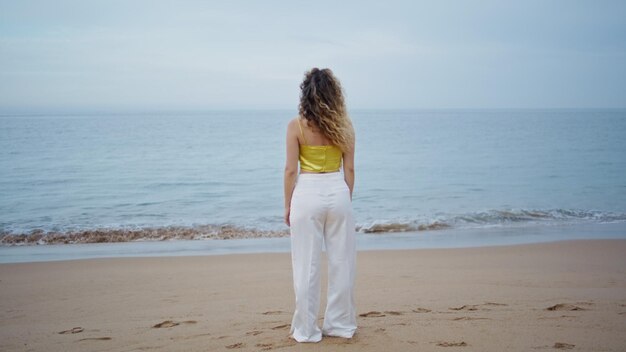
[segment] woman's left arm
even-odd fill
[[[289,219],[291,200],[297,177],[298,171],[298,166],[299,148],[297,127],[296,125],[298,120],[294,119],[289,122],[287,129],[286,144],[286,161],[284,173],[284,193],[285,207],[284,220],[288,227],[290,223]]]
[[[343,161],[344,179],[349,189],[350,193],[350,200],[352,197],[354,186],[355,177],[354,162],[354,149],[356,145],[352,144],[351,148],[343,153]]]

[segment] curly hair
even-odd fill
[[[338,147],[344,152],[350,150],[354,143],[354,130],[350,119],[347,114],[341,84],[329,68],[322,69],[314,68],[305,73],[304,79],[300,86],[301,91],[299,109],[299,114],[320,131],[330,142]]]

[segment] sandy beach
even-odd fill
[[[579,240],[549,243],[496,247],[359,252],[356,296],[359,330],[353,339],[325,338],[319,344],[297,344],[287,336],[294,302],[289,254],[262,254],[211,256],[97,259],[0,265],[0,350],[5,351],[309,351],[325,350],[358,351],[531,351],[536,350],[625,351],[626,345],[626,240]]]

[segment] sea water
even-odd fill
[[[7,235],[42,233],[66,233],[98,230],[101,237],[121,230],[185,228],[194,229],[233,228],[233,239],[240,233],[288,233],[283,220],[283,178],[286,124],[298,113],[290,110],[264,111],[215,111],[199,113],[0,116],[0,234]],[[350,112],[357,136],[355,161],[356,177],[353,200],[357,229],[362,233],[393,233],[409,231],[449,229],[514,228],[584,224],[626,223],[626,110],[521,110],[355,110]]]

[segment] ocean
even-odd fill
[[[216,111],[202,113],[0,116],[0,244],[110,242],[163,239],[228,239],[287,236],[288,228],[283,223],[283,176],[286,123],[298,113],[294,110]],[[538,228],[559,226],[612,224],[626,230],[626,110],[548,110],[506,109],[498,110],[357,110],[350,112],[357,135],[355,164],[356,180],[353,201],[358,233],[383,236],[408,231],[416,236],[426,232],[440,236],[465,230]]]

